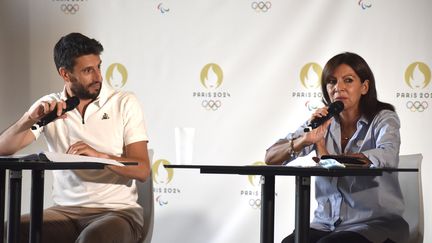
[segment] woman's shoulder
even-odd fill
[[[398,114],[394,111],[386,109],[382,109],[384,110],[379,111],[375,117],[375,118],[380,117],[384,118],[387,117],[398,117]]]
[[[400,126],[400,120],[398,114],[394,111],[386,109],[383,109],[377,113],[372,122],[372,124],[378,124],[383,123],[392,124],[392,123],[398,126]]]

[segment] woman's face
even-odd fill
[[[334,72],[329,78],[326,84],[326,89],[329,95],[331,102],[334,102],[339,100],[344,103],[344,110],[358,109],[361,96],[367,94],[369,86],[369,82],[370,81],[366,80],[362,83],[359,77],[356,73],[350,66],[345,64],[341,64],[336,68]]]

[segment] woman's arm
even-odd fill
[[[384,110],[378,113],[371,123],[371,136],[374,140],[369,142],[373,144],[372,149],[360,150],[362,154],[366,156],[376,167],[397,167],[399,159],[399,152],[401,140],[400,135],[400,121],[396,113],[388,110]]]

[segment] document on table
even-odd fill
[[[87,156],[77,155],[66,154],[62,153],[50,152],[43,152],[39,153],[24,155],[0,156],[0,161],[15,161],[19,162],[30,161],[53,162],[93,162],[106,164],[120,166],[125,166],[122,163],[112,159],[107,159]]]

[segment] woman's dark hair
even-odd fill
[[[54,61],[58,72],[60,66],[72,72],[75,64],[75,59],[81,56],[91,54],[100,55],[103,50],[103,46],[96,40],[88,37],[80,33],[71,33],[62,37],[56,44],[54,48]]]
[[[374,118],[376,114],[382,110],[388,110],[395,111],[394,106],[388,103],[385,103],[378,100],[374,76],[372,71],[364,59],[360,56],[354,53],[344,52],[333,57],[327,62],[323,70],[321,81],[321,87],[323,95],[323,102],[328,106],[331,102],[329,95],[326,88],[327,84],[328,83],[336,68],[342,64],[345,64],[351,67],[359,77],[362,83],[366,80],[369,80],[369,89],[367,93],[360,98],[359,108],[361,113],[370,121]]]

